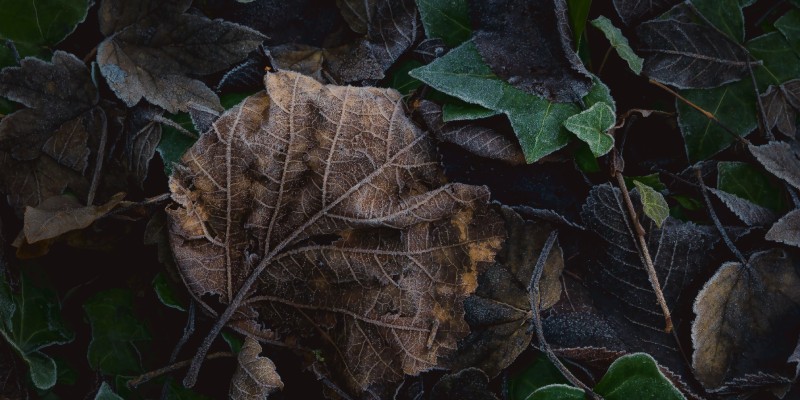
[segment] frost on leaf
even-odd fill
[[[308,77],[287,71],[266,75],[266,91],[252,96],[224,114],[183,157],[169,183],[177,205],[169,210],[171,240],[177,263],[187,285],[196,296],[216,295],[222,303],[229,303],[253,270],[261,271],[248,299],[239,310],[239,318],[248,318],[290,342],[321,347],[326,366],[343,386],[356,393],[438,366],[440,357],[449,355],[469,330],[464,318],[463,299],[476,289],[478,274],[492,262],[505,235],[501,219],[487,209],[487,188],[446,182],[430,138],[405,117],[400,93],[389,89],[325,86]]]
[[[284,385],[276,370],[274,363],[267,357],[259,356],[261,349],[260,345],[254,338],[247,336],[238,357],[238,367],[232,379],[229,391],[229,397],[234,400],[259,400],[268,398],[269,395],[282,389]]]

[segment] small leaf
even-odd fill
[[[469,8],[466,0],[416,0],[417,5],[426,34],[427,38],[439,38],[443,40],[444,44],[450,47],[455,47],[469,39],[472,34],[472,30],[470,26]]]
[[[775,223],[765,235],[765,239],[786,244],[791,246],[800,247],[800,210],[794,210],[788,213]]]
[[[636,54],[630,46],[628,40],[617,27],[615,27],[609,19],[603,16],[601,16],[591,22],[593,26],[601,30],[610,43],[612,47],[614,47],[620,57],[627,62],[628,65],[631,70],[638,75],[641,73],[644,60]]]
[[[632,190],[635,186],[634,181],[639,181],[639,182],[652,188],[659,192],[667,191],[666,185],[661,181],[658,173],[653,173],[653,174],[641,176],[625,176],[624,179],[627,189]]]
[[[469,41],[428,65],[411,71],[410,75],[445,93],[484,107],[505,113],[510,120],[528,162],[532,163],[565,146],[569,140],[569,134],[561,125],[570,116],[578,112],[578,108],[574,104],[560,103],[551,103],[543,99],[526,93],[513,87],[492,73],[491,69],[484,63],[474,44]]]
[[[23,232],[28,243],[34,243],[42,240],[51,239],[74,230],[84,229],[116,207],[124,199],[125,193],[117,193],[106,203],[99,206],[82,206],[73,196],[67,195],[56,196],[45,200],[36,207],[26,207]]]
[[[52,387],[56,384],[58,375],[57,366],[54,360],[48,356],[38,351],[34,351],[23,356],[23,359],[28,363],[29,369],[29,375],[35,387],[39,389],[48,389]]]
[[[283,389],[283,383],[276,371],[275,365],[269,358],[260,356],[261,346],[256,340],[248,335],[241,350],[238,354],[238,366],[231,380],[229,394],[231,400],[260,400],[268,398],[270,394],[274,393]]]
[[[116,394],[110,386],[105,382],[103,382],[100,387],[96,395],[95,396],[94,400],[124,400],[123,398]]]
[[[166,306],[180,311],[187,312],[186,301],[182,301],[176,292],[177,290],[169,280],[166,274],[162,271],[157,274],[152,283],[155,292],[160,302]]]
[[[749,146],[751,152],[756,158],[769,172],[788,183],[795,188],[800,189],[800,155],[788,143],[774,141],[761,146]]]
[[[595,387],[594,391],[608,400],[648,399],[671,400],[685,400],[685,398],[675,386],[663,374],[655,361],[650,355],[643,353],[636,353],[623,356],[612,363],[607,372]]]
[[[92,338],[88,348],[87,358],[92,369],[111,375],[130,375],[142,372],[140,356],[141,352],[138,347],[139,342],[151,339],[147,329],[133,313],[133,295],[130,291],[119,289],[110,289],[98,293],[90,298],[83,306],[85,312],[92,330]]]
[[[614,147],[614,137],[607,133],[614,125],[616,116],[610,106],[606,103],[598,102],[582,112],[569,117],[564,123],[565,128],[576,135],[580,139],[587,143],[595,157],[599,157],[608,153]]]
[[[766,116],[765,124],[767,129],[772,129],[777,127],[780,132],[790,138],[795,136],[797,117],[797,111],[789,102],[787,95],[787,89],[784,84],[779,86],[770,85],[765,93],[760,95]],[[790,81],[791,82],[797,82],[800,87],[800,80]]]
[[[660,228],[669,214],[669,208],[667,203],[662,194],[650,187],[638,181],[634,180],[634,184],[639,191],[643,207],[644,213],[654,221],[656,225]]]

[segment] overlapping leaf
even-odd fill
[[[800,247],[800,210],[795,210],[788,213],[774,224],[766,234],[764,239],[779,242],[797,247]]]
[[[265,37],[254,30],[235,24],[218,20],[213,21],[197,15],[183,14],[192,2],[184,0],[130,2],[119,0],[103,0],[99,11],[100,29],[108,37],[98,46],[97,59],[101,73],[117,96],[129,106],[135,106],[142,98],[171,112],[188,111],[192,103],[220,111],[221,107],[215,93],[201,82],[189,76],[206,75],[221,70],[241,60],[259,45]]]
[[[668,10],[672,7],[680,2],[679,0],[613,0],[613,5],[625,24],[630,25],[643,21],[656,16]]]
[[[229,393],[230,399],[237,400],[260,400],[267,399],[269,395],[282,389],[283,383],[280,377],[277,373],[274,363],[267,357],[259,356],[261,349],[260,344],[253,338],[247,337],[238,356],[238,365],[231,382]]]
[[[436,366],[439,358],[450,353],[469,330],[463,318],[463,299],[475,290],[478,273],[492,261],[504,235],[500,219],[486,209],[487,189],[460,184],[442,184],[443,178],[428,138],[405,117],[399,93],[386,89],[324,86],[310,78],[289,72],[267,74],[266,93],[256,94],[222,116],[185,156],[171,179],[171,189],[178,206],[169,211],[172,246],[183,278],[195,295],[214,294],[227,304],[253,271],[259,273],[254,293],[240,311],[252,317],[256,311],[260,323],[284,337],[305,341],[324,331],[322,353],[336,380],[351,391],[360,392]]]

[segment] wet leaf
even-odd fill
[[[470,6],[475,33],[472,39],[475,47],[492,72],[516,88],[526,93],[542,97],[554,102],[578,101],[588,92],[592,85],[591,77],[571,46],[571,35],[566,14],[566,4],[564,0],[503,0],[481,1],[470,1]]]
[[[138,347],[139,343],[150,339],[150,334],[140,319],[135,316],[133,310],[133,295],[130,291],[122,289],[110,289],[97,293],[82,305],[92,330],[92,338],[88,348],[87,358],[92,369],[110,375],[132,375],[142,372],[141,361],[141,352]]]
[[[497,396],[493,394],[488,385],[489,380],[486,374],[478,368],[468,368],[455,373],[446,375],[440,379],[432,389],[430,397],[430,400],[447,400],[451,399],[472,400],[498,400]]]
[[[717,162],[717,189],[721,190],[776,212],[783,211],[786,207],[780,182],[771,177],[761,169],[748,163],[732,161]]]
[[[796,345],[796,340],[787,341],[784,333],[796,331],[800,314],[800,278],[796,271],[797,263],[782,250],[771,250],[753,254],[746,266],[736,262],[726,262],[706,284],[695,301],[694,311],[697,316],[692,325],[692,338],[693,346],[692,365],[699,380],[708,388],[720,387],[725,381],[750,373],[775,371],[776,364],[785,361]]]
[[[578,108],[574,104],[562,103],[553,103],[522,91],[513,87],[492,73],[491,69],[484,63],[474,44],[470,41],[462,45],[430,64],[412,71],[410,75],[422,81],[436,89],[465,101],[505,113],[510,120],[524,153],[529,164],[565,146],[569,140],[569,133],[562,127],[562,123],[570,116],[578,112]]]
[[[607,103],[599,102],[593,105],[589,108],[577,114],[571,116],[564,121],[564,127],[575,135],[580,139],[588,144],[590,149],[595,157],[599,157],[608,153],[614,147],[614,137],[607,133],[614,125],[616,117],[611,107]]]
[[[631,25],[655,17],[671,8],[681,2],[678,0],[613,0],[614,7],[621,18],[626,25]]]
[[[118,193],[105,204],[98,206],[82,206],[77,199],[69,195],[63,195],[49,198],[42,202],[36,207],[26,207],[23,232],[28,243],[34,243],[42,240],[51,239],[71,231],[85,228],[106,214],[118,205],[124,197],[125,193]]]
[[[792,148],[790,144],[783,142],[774,141],[767,144],[759,146],[750,145],[750,151],[756,158],[769,172],[788,183],[794,187],[800,190],[800,156],[796,150]]]
[[[28,374],[37,389],[48,389],[56,384],[58,371],[55,361],[43,352],[43,348],[71,342],[75,336],[65,327],[61,314],[61,305],[55,292],[39,283],[35,282],[23,272],[20,279],[20,288],[18,293],[12,292],[4,274],[0,275],[0,337],[28,364]]]
[[[644,214],[655,222],[656,226],[660,228],[663,224],[669,214],[669,208],[667,203],[662,194],[651,187],[636,180],[634,180],[634,184],[640,195]]]
[[[194,295],[215,294],[227,304],[253,270],[259,271],[257,286],[241,313],[258,312],[258,321],[268,329],[304,342],[324,331],[325,341],[315,341],[335,379],[354,393],[435,367],[469,330],[463,318],[463,299],[475,290],[478,274],[492,262],[505,233],[498,217],[486,209],[487,189],[461,184],[445,184],[429,139],[404,116],[400,94],[388,89],[324,86],[310,78],[287,71],[266,75],[266,92],[253,95],[215,121],[214,134],[205,134],[184,156],[169,182],[176,205],[169,210],[172,247],[183,278]]]
[[[190,76],[206,75],[226,68],[241,60],[261,43],[265,36],[253,30],[236,24],[183,13],[191,2],[183,1],[162,3],[154,0],[143,1],[135,5],[129,5],[123,0],[103,0],[99,12],[101,29],[107,37],[98,47],[97,58],[101,73],[117,96],[130,107],[136,105],[142,98],[171,112],[188,111],[191,104],[221,110],[220,104],[216,94],[204,84]]]
[[[765,235],[765,239],[778,242],[797,247],[800,247],[800,210],[794,210],[788,213],[775,223]]]
[[[699,88],[712,88],[741,79],[748,71],[748,55],[736,44],[712,28],[688,21],[669,18],[649,21],[641,24],[636,31],[643,44],[637,50],[645,56],[644,69],[645,75],[659,81],[682,89]]]
[[[638,75],[642,70],[644,60],[636,54],[630,46],[628,40],[617,27],[616,28],[609,19],[603,16],[601,16],[591,22],[593,26],[594,26],[602,31],[606,38],[615,49],[620,57],[625,60],[631,70]]]
[[[238,354],[238,365],[231,381],[229,393],[230,399],[237,400],[256,400],[267,399],[269,395],[283,389],[283,383],[280,377],[277,373],[274,363],[267,357],[259,356],[262,349],[259,343],[254,339],[248,336],[245,340],[244,344],[241,350]]]
[[[7,40],[12,41],[21,57],[47,55],[49,50],[73,32],[77,25],[84,21],[92,1],[86,0],[51,0],[42,2],[3,1],[0,6],[3,12],[0,16],[0,42]],[[0,68],[11,65],[0,56]],[[5,46],[0,46],[0,54],[5,50]]]
[[[416,0],[424,29],[428,38],[439,38],[443,40],[444,44],[450,47],[455,47],[469,39],[472,34],[472,30],[470,26],[469,8],[466,0]]]
[[[93,400],[124,400],[123,398],[116,394],[110,386],[105,382],[103,382],[100,387]]]
[[[753,88],[749,78],[741,81],[710,89],[700,89],[681,91],[682,96],[705,110],[709,110],[730,129],[739,136],[745,136],[754,130],[757,126],[757,108]],[[732,144],[735,140],[726,130],[680,100],[676,100],[676,108],[678,112],[678,122],[685,141],[686,151],[689,161],[693,163],[709,158]]]
[[[761,206],[735,195],[716,189],[708,189],[719,199],[743,222],[749,226],[763,226],[771,224],[777,219],[777,215],[769,209]]]

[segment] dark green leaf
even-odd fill
[[[779,85],[789,80],[800,77],[800,56],[792,50],[785,38],[778,32],[771,32],[753,39],[747,42],[746,47],[755,58],[763,62],[761,66],[754,66],[754,74],[759,87],[759,92],[763,93],[767,91],[769,85]]]
[[[636,353],[623,356],[612,363],[607,372],[593,390],[608,400],[618,400],[641,399],[678,400],[685,399],[678,389],[661,373],[656,362],[650,355],[643,353]]]
[[[783,35],[794,51],[798,54],[800,54],[800,10],[794,9],[788,12],[777,20],[774,25]]]
[[[176,293],[178,289],[174,287],[174,285],[169,279],[164,272],[159,272],[153,280],[153,287],[156,294],[161,303],[168,307],[181,311],[187,311],[185,302],[180,299],[178,294]]]
[[[163,129],[162,137],[156,149],[164,163],[165,174],[168,176],[171,175],[173,164],[178,162],[183,154],[196,142],[197,138],[188,135],[169,125],[162,125]],[[193,130],[191,120],[187,114],[179,114],[178,116],[170,118],[185,128]]]
[[[733,194],[741,198],[775,211],[780,212],[786,208],[786,203],[781,185],[773,179],[766,173],[754,166],[743,162],[719,162],[717,166],[718,170],[717,189]]]
[[[691,0],[691,2],[702,15],[717,28],[724,33],[731,39],[740,43],[744,41],[744,18],[742,10],[741,0]]]
[[[211,400],[211,398],[197,393],[191,390],[184,387],[173,379],[169,378],[165,385],[166,387],[164,400]]]
[[[614,147],[614,138],[607,132],[614,126],[615,120],[615,114],[609,105],[602,102],[598,102],[580,113],[570,116],[564,123],[564,127],[575,135],[581,140],[587,143],[595,157],[599,157],[608,153]]]
[[[456,99],[454,99],[459,101],[444,104],[442,108],[442,116],[444,122],[448,122],[466,120],[472,120],[486,118],[499,114],[500,112],[483,107],[479,105],[467,103]]]
[[[588,173],[595,173],[600,171],[600,166],[597,160],[589,147],[585,142],[581,142],[574,151],[573,156],[576,163],[578,167],[582,171]]]
[[[235,334],[227,331],[222,331],[221,335],[223,339],[228,345],[233,353],[237,354],[241,351],[244,341],[242,338]]]
[[[94,399],[95,400],[124,400],[123,398],[116,394],[110,386],[105,382],[103,382],[100,387]]]
[[[569,15],[569,20],[574,42],[576,43],[576,49],[581,41],[585,28],[591,6],[592,0],[567,0],[567,4]]]
[[[92,329],[92,339],[89,344],[87,358],[92,368],[106,374],[115,375],[135,374],[142,372],[140,356],[141,352],[138,347],[139,342],[151,339],[146,328],[133,312],[133,295],[130,291],[121,289],[111,289],[99,293],[89,299],[83,307]]]
[[[533,393],[524,400],[585,400],[586,396],[583,390],[564,384],[553,384],[541,388]]]
[[[409,76],[408,72],[423,65],[423,64],[416,60],[407,60],[407,61],[399,63],[389,70],[387,74],[389,77],[388,87],[394,88],[405,95],[409,94],[423,84],[419,81]]]
[[[467,0],[416,0],[417,5],[426,34],[427,38],[440,38],[448,47],[454,47],[469,39],[472,33],[470,25],[469,11]]]
[[[682,90],[681,95],[698,106],[712,113],[727,127],[740,136],[745,136],[757,127],[757,120],[755,96],[750,79],[740,81],[711,89]],[[708,158],[728,147],[735,139],[723,128],[680,100],[676,100],[676,106],[679,115],[678,120],[684,139],[689,161],[693,163]]]
[[[539,354],[531,364],[510,377],[508,389],[508,396],[510,400],[524,400],[529,399],[532,393],[545,386],[555,384],[566,384],[568,382],[554,365],[548,359],[544,354]]]
[[[609,19],[603,16],[601,16],[592,21],[592,25],[601,30],[610,43],[612,47],[614,47],[620,57],[627,62],[630,69],[638,75],[642,70],[644,60],[636,54],[630,46],[628,40],[617,27],[615,27]]]
[[[453,50],[443,57],[426,66],[411,71],[410,75],[447,94],[457,97],[462,100],[505,113],[509,118],[528,162],[533,162],[565,146],[569,140],[569,135],[561,125],[570,116],[579,111],[574,104],[560,103],[551,103],[538,97],[527,94],[513,87],[492,73],[488,66],[484,63],[472,42],[468,42]]]

